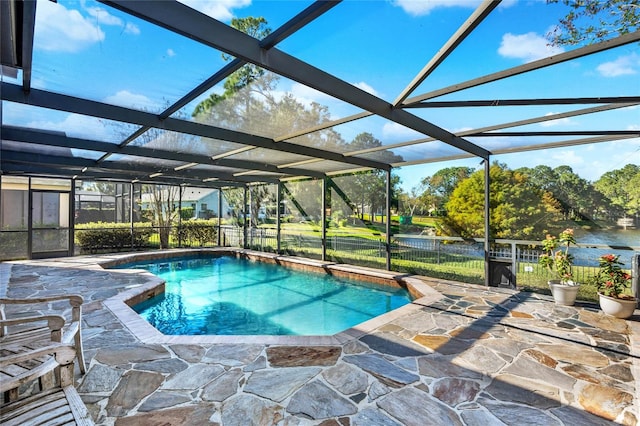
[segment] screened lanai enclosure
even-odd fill
[[[545,234],[575,228],[578,243],[573,252],[585,275],[601,253],[616,252],[629,269],[640,251],[640,35],[636,21],[625,30],[569,43],[556,38],[571,7],[564,2],[294,1],[213,2],[209,1],[6,1],[0,3],[2,38],[0,177],[0,260],[181,247],[241,247],[507,287],[535,285],[548,277],[537,261]]]

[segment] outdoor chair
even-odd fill
[[[3,426],[24,425],[94,425],[86,407],[74,387],[74,359],[77,355],[75,347],[55,342],[53,345],[15,354],[8,354],[3,350],[0,356],[0,390],[5,399],[0,403],[0,422]],[[54,379],[47,388],[34,391],[29,386],[36,379],[54,375]]]
[[[27,299],[7,298],[0,298],[0,343],[3,348],[10,348],[13,353],[30,350],[49,345],[53,342],[75,345],[79,368],[82,374],[86,373],[81,333],[82,308],[83,298],[78,295],[61,295],[57,296],[37,297]],[[37,312],[38,304],[46,304],[58,302],[67,300],[71,308],[71,321],[67,324],[65,319],[59,315],[33,315]],[[18,316],[26,313],[30,316]]]

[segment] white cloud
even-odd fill
[[[465,126],[458,128],[452,130],[452,133],[457,134],[458,134],[472,130],[473,130],[473,127]]]
[[[526,63],[561,53],[565,50],[555,46],[550,46],[545,38],[533,32],[528,33],[518,35],[510,33],[504,34],[498,52],[502,56],[510,58],[523,59]]]
[[[126,90],[122,90],[113,95],[112,95],[104,99],[104,102],[111,104],[132,108],[146,110],[152,110],[155,106],[151,100],[147,97],[143,95],[137,94],[132,93]]]
[[[471,142],[481,147],[490,151],[495,150],[499,150],[509,148],[513,146],[514,141],[504,137],[494,136],[484,137],[478,138],[470,137],[466,138]]]
[[[106,10],[102,8],[98,7],[87,7],[85,9],[89,15],[95,18],[97,24],[119,26],[123,26],[123,21],[119,18],[111,14]]]
[[[640,130],[640,124],[632,124],[627,126],[626,130]]]
[[[291,86],[288,92],[294,96],[297,101],[306,106],[310,106],[312,102],[314,102],[328,107],[332,118],[337,118],[354,112],[347,108],[349,111],[344,110],[346,104],[339,100],[331,96],[299,83],[294,82]],[[375,96],[379,96],[378,92],[371,86],[364,82],[360,82],[351,84]],[[281,99],[281,96],[276,98]]]
[[[371,86],[368,84],[364,82],[360,82],[356,83],[353,83],[353,85],[368,93],[373,95],[379,97],[379,93]]]
[[[125,23],[122,19],[110,14],[107,10],[99,7],[86,7],[85,9],[89,15],[95,18],[96,24],[101,25],[108,25],[115,26],[123,28],[123,31],[128,34],[139,35],[141,30],[134,24],[130,22]]]
[[[586,163],[583,157],[579,155],[573,150],[563,150],[556,152],[554,151],[550,158],[560,164],[568,165],[573,168],[578,167]]]
[[[135,35],[139,35],[141,31],[140,30],[135,24],[128,22],[125,25],[124,32],[130,34]]]
[[[70,10],[59,4],[48,1],[38,2],[38,11],[36,15],[36,26],[34,48],[47,51],[70,52],[76,52],[81,50],[90,45],[103,41],[106,36],[99,26],[94,24],[84,17],[76,10]]]
[[[504,9],[514,6],[517,4],[518,4],[518,0],[502,0],[502,1],[498,7]]]
[[[308,105],[312,102],[316,102],[325,105],[336,101],[335,98],[314,89],[305,85],[298,83],[294,83],[291,87],[290,92],[296,99],[303,104]]]
[[[249,6],[251,4],[251,0],[218,0],[214,1],[206,0],[178,0],[182,3],[194,9],[215,19],[223,21],[229,21],[234,15],[231,9],[235,9]]]
[[[475,8],[482,2],[479,0],[395,0],[392,4],[402,8],[407,13],[413,16],[420,16],[429,14],[433,10],[437,8],[452,7],[460,7]]]
[[[140,34],[140,28],[135,24],[131,22],[126,23],[121,19],[109,13],[107,10],[100,7],[87,7],[85,9],[89,15],[95,18],[97,25],[110,25],[116,27],[121,27],[125,33],[130,34],[136,35]]]
[[[628,55],[620,57],[613,61],[602,63],[596,69],[603,77],[615,77],[623,75],[632,75],[637,73],[640,68],[640,56],[634,52]]]
[[[172,57],[174,57],[176,54],[174,50],[170,48],[168,48],[166,52],[167,56]]]
[[[32,121],[25,126],[32,128],[43,129],[53,131],[60,131],[72,137],[84,138],[94,140],[109,140],[109,132],[102,121],[98,118],[76,114],[68,114],[64,120],[56,122],[52,121]]]
[[[388,122],[383,125],[382,130],[382,134],[385,139],[389,139],[394,141],[399,140],[410,140],[414,139],[423,138],[424,136],[423,134],[399,124],[394,122]]]
[[[563,118],[542,122],[541,121],[540,126],[545,127],[550,127],[564,125],[572,125],[575,123],[569,119],[571,118],[565,117],[567,118]],[[550,113],[545,114],[545,116],[552,116],[558,114],[554,112],[550,112]]]

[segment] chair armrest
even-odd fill
[[[0,366],[4,366],[18,363],[48,355],[53,355],[58,365],[66,365],[72,363],[75,357],[76,352],[73,346],[59,343],[55,343],[44,347],[29,351],[3,357],[0,357]]]
[[[0,304],[4,304],[8,305],[15,304],[31,304],[52,302],[64,300],[69,300],[71,306],[75,307],[83,304],[84,300],[82,296],[74,294],[69,294],[67,295],[59,295],[42,297],[26,298],[0,298]]]
[[[8,319],[0,319],[0,340],[7,342],[6,339],[16,339],[20,340],[22,336],[26,336],[39,329],[44,329],[42,325],[36,325],[35,323],[47,322],[47,326],[50,331],[50,340],[56,342],[61,342],[62,338],[62,330],[66,322],[65,318],[59,315],[41,315],[36,316]],[[15,330],[9,330],[8,326],[21,326],[25,326]],[[30,323],[35,325],[28,326]]]
[[[41,316],[36,316],[17,318],[10,319],[0,320],[0,327],[4,327],[14,325],[18,325],[28,323],[43,321],[47,321],[49,328],[53,331],[57,331],[62,329],[65,323],[64,317],[57,315],[43,315]]]
[[[55,371],[60,381],[61,386],[73,385],[73,361],[76,355],[75,349],[71,346],[58,343],[33,350],[5,356],[0,358],[0,369],[10,370],[14,365],[18,364],[22,366],[29,365],[29,367],[15,376],[4,376],[2,381],[0,381],[0,393],[8,392],[13,395],[13,399],[18,397],[19,387],[36,379]]]
[[[77,333],[80,331],[80,322],[78,321],[74,321],[70,322],[68,327],[63,331],[61,342],[64,343],[69,344],[73,342]]]
[[[4,305],[20,305],[31,304],[46,303],[67,300],[72,308],[72,321],[80,321],[82,314],[82,304],[85,302],[82,296],[75,294],[68,294],[66,295],[60,295],[29,298],[0,298],[0,319],[5,319],[4,308],[3,310]]]

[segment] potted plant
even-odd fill
[[[569,228],[561,232],[558,237],[549,235],[542,241],[543,251],[539,258],[539,264],[547,268],[551,275],[556,278],[548,280],[550,289],[556,303],[569,306],[574,305],[579,287],[579,283],[573,281],[573,275],[572,271],[573,257],[569,252],[570,245],[576,243],[573,229]]]
[[[595,277],[595,282],[599,296],[600,307],[604,313],[619,318],[627,318],[633,315],[637,302],[635,296],[630,292],[631,288],[631,275],[621,269],[622,262],[619,261],[619,255],[608,254],[599,257],[599,270]]]

